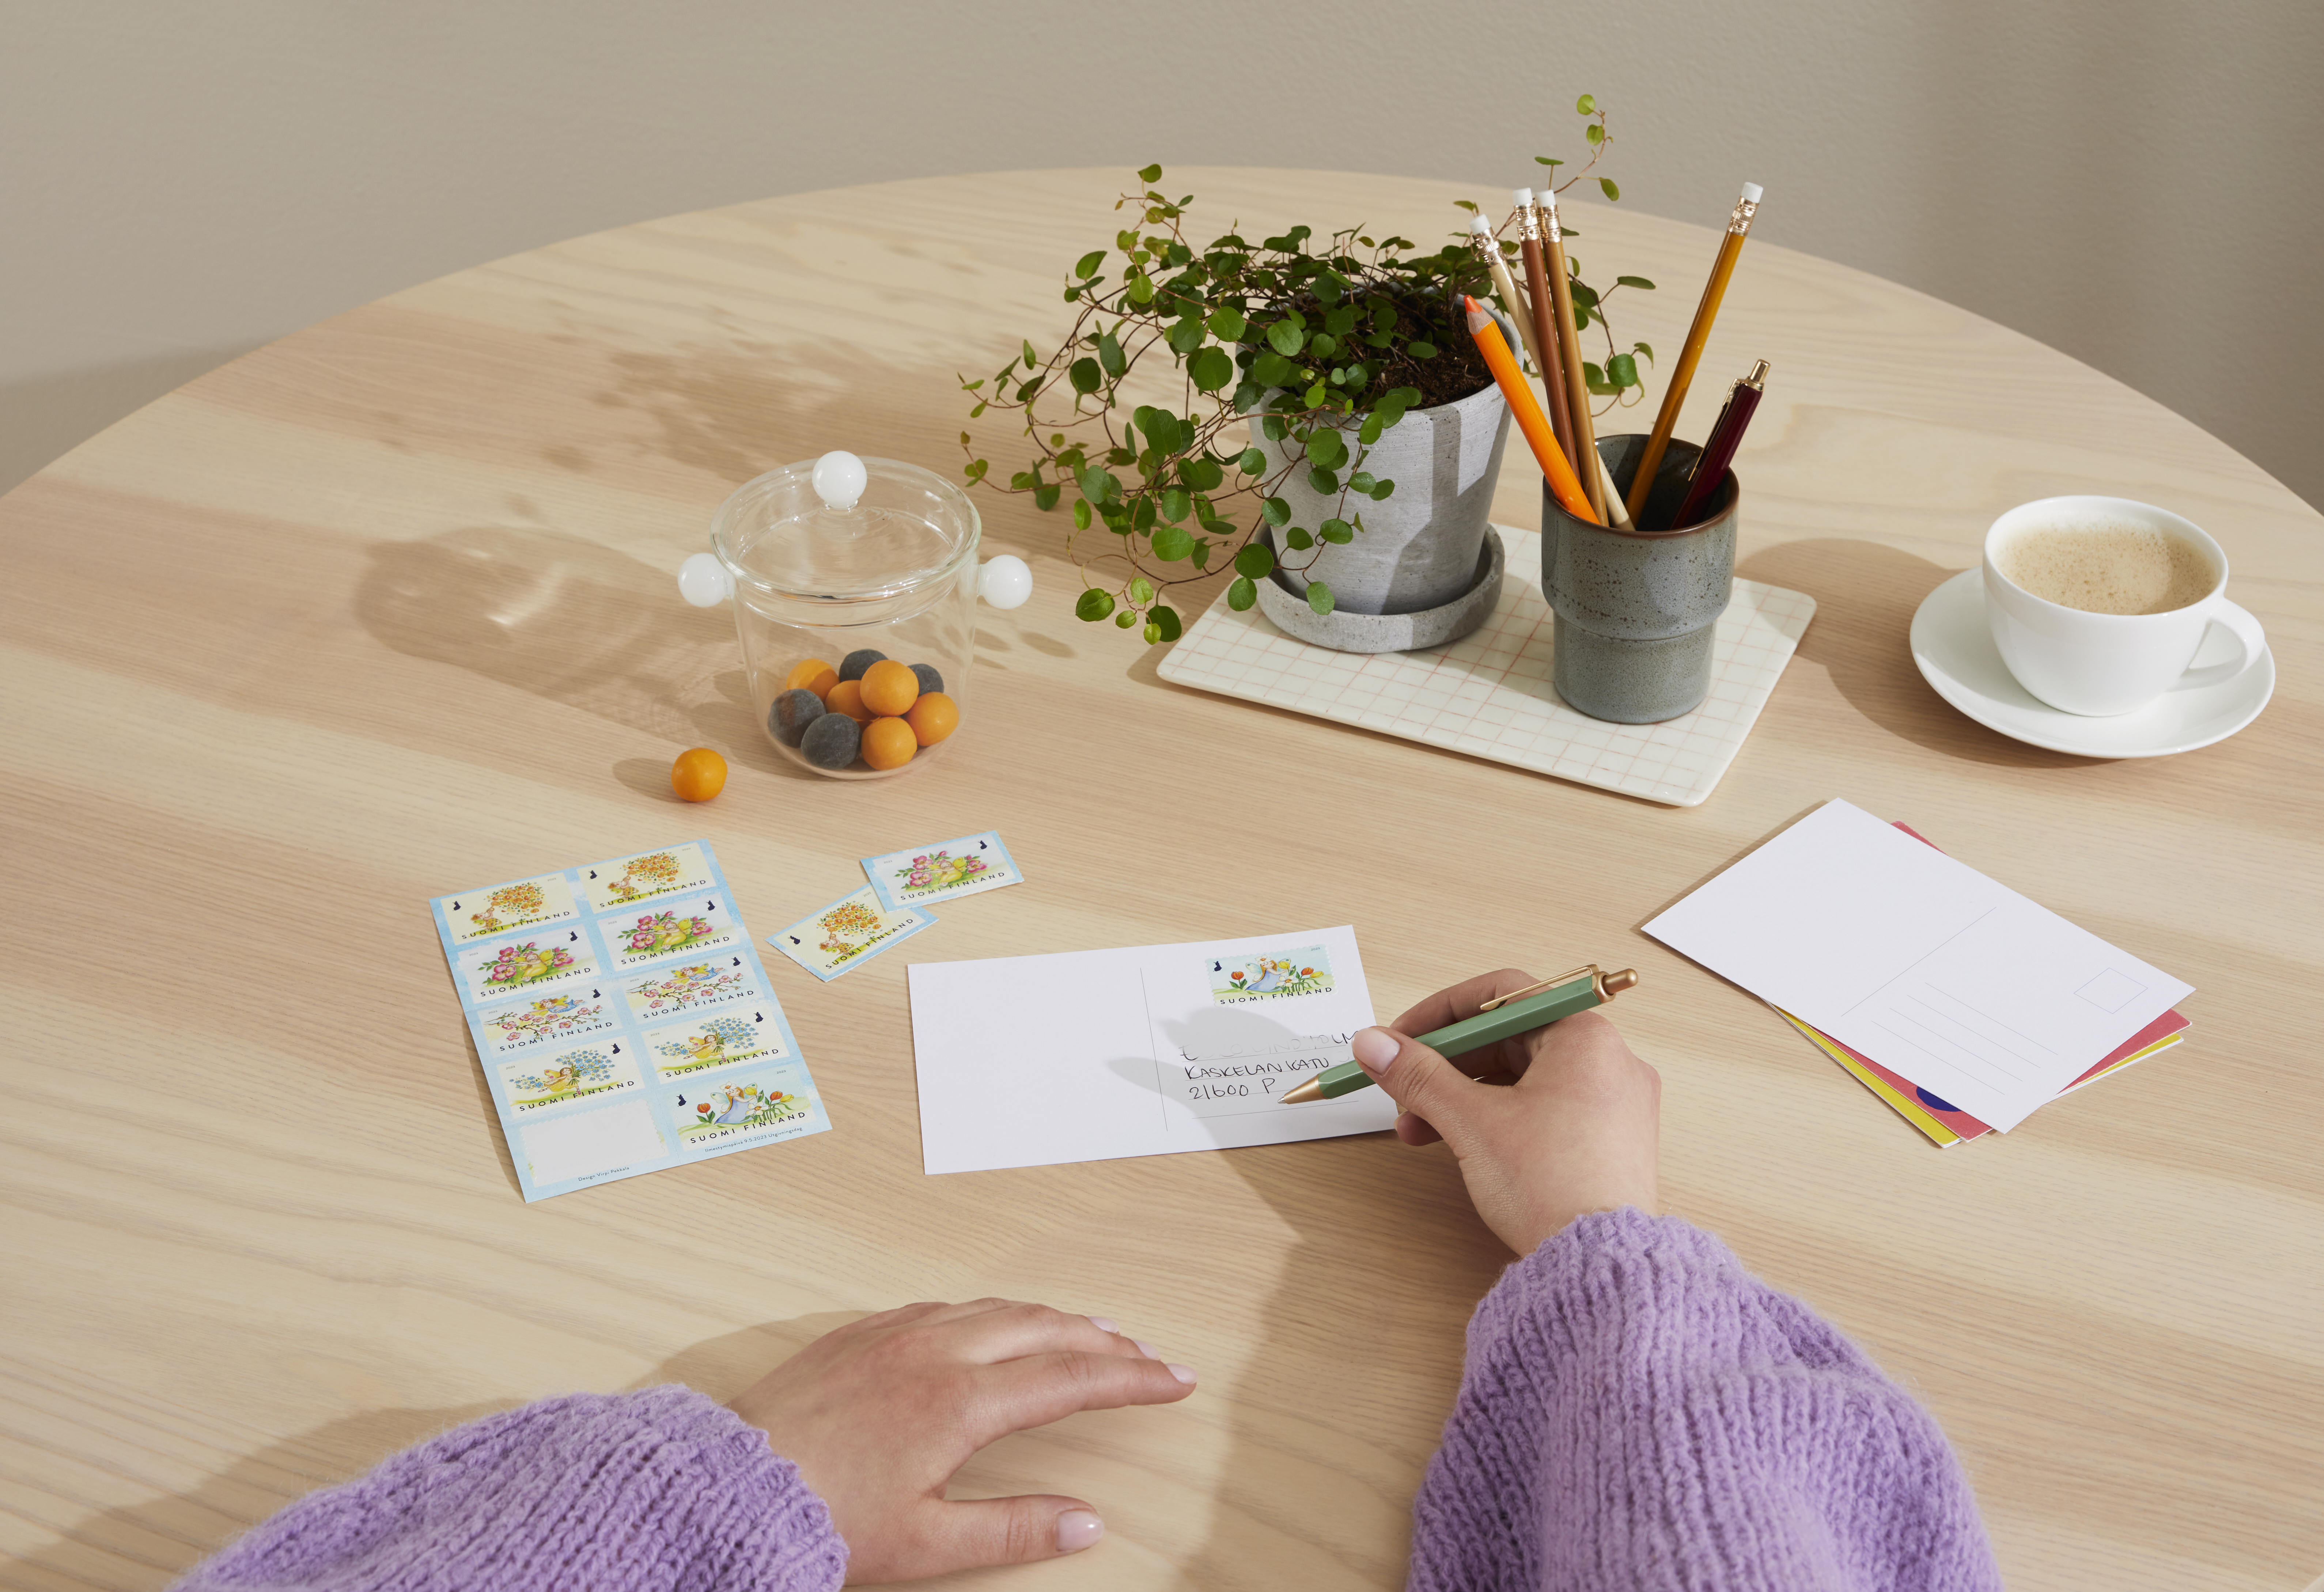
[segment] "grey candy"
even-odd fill
[[[1554,616],[1553,682],[1560,696],[1578,712],[1600,720],[1628,723],[1659,722],[1694,710],[1708,695],[1717,621],[1730,600],[1740,486],[1731,474],[1711,502],[1709,515],[1692,526],[1660,532],[1624,532],[1576,519],[1544,486],[1543,590]],[[1669,518],[1700,450],[1694,445],[1673,441],[1656,474],[1655,487],[1637,523],[1652,527]],[[1647,438],[1633,434],[1600,438],[1599,448],[1615,482],[1626,486]]]
[[[1384,502],[1316,492],[1307,483],[1305,457],[1288,437],[1269,442],[1253,416],[1250,444],[1274,459],[1268,474],[1287,463],[1295,466],[1277,491],[1292,508],[1290,525],[1314,533],[1325,519],[1362,513],[1363,528],[1349,544],[1318,545],[1311,565],[1306,553],[1286,554],[1306,566],[1304,572],[1279,571],[1282,584],[1303,598],[1311,576],[1327,584],[1338,610],[1370,615],[1423,613],[1456,602],[1475,584],[1492,495],[1508,430],[1509,410],[1497,386],[1489,386],[1452,403],[1408,412],[1364,452],[1359,467],[1396,485]]]
[[[1277,575],[1256,582],[1259,609],[1277,627],[1296,640],[1352,654],[1406,651],[1449,644],[1480,627],[1493,612],[1501,591],[1506,566],[1505,548],[1497,533],[1488,525],[1469,588],[1448,603],[1420,612],[1378,614],[1357,612],[1337,606],[1328,614],[1316,614],[1304,596],[1293,594]]]

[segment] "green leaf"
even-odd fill
[[[1254,540],[1245,545],[1235,557],[1232,566],[1240,575],[1254,580],[1266,577],[1276,566],[1275,558],[1268,548]]]
[[[1093,622],[1102,620],[1113,612],[1116,599],[1110,594],[1095,587],[1084,591],[1077,602],[1075,608],[1076,616],[1085,621]]]
[[[1277,321],[1267,328],[1266,336],[1268,345],[1278,354],[1287,358],[1296,356],[1302,349],[1304,339],[1301,330],[1287,320]]]
[[[1157,606],[1149,611],[1149,629],[1158,629],[1157,640],[1164,642],[1176,641],[1183,633],[1183,623],[1179,615],[1168,606]]]
[[[1318,379],[1303,396],[1305,407],[1312,410],[1322,406],[1327,395],[1327,382]]]
[[[1214,345],[1203,348],[1194,355],[1187,366],[1189,377],[1198,391],[1211,392],[1226,386],[1235,376],[1233,359],[1222,349]]]
[[[1133,302],[1141,306],[1150,303],[1155,297],[1156,290],[1150,277],[1140,274],[1131,278],[1126,290],[1129,297]]]
[[[1114,622],[1118,628],[1126,630],[1131,628],[1137,621],[1134,612],[1126,609],[1114,615]]]
[[[1343,545],[1352,541],[1354,533],[1351,526],[1343,520],[1334,518],[1324,520],[1319,529],[1319,535],[1323,541],[1336,545]]]
[[[1602,395],[1618,395],[1621,390],[1607,381],[1603,372],[1596,363],[1585,361],[1583,364],[1584,382],[1589,392]]]
[[[1179,487],[1166,487],[1158,494],[1160,514],[1167,522],[1176,524],[1184,520],[1192,509],[1192,499],[1188,492]]]
[[[1655,283],[1646,279],[1632,275],[1620,275],[1616,279],[1618,285],[1627,286],[1646,290],[1654,290]]]
[[[1370,471],[1359,470],[1350,476],[1348,483],[1350,490],[1369,494],[1376,484],[1376,477]]]
[[[1131,528],[1143,532],[1152,527],[1156,518],[1156,506],[1152,496],[1140,495],[1135,502],[1131,518]]]
[[[1040,368],[1040,362],[1035,349],[1028,340],[1023,340],[1022,358],[1025,368],[1029,371]]]
[[[1286,546],[1294,550],[1307,550],[1314,546],[1314,538],[1304,528],[1293,528],[1286,532],[1285,538]]]
[[[1367,447],[1378,442],[1388,423],[1381,417],[1378,412],[1374,411],[1366,418],[1360,427],[1358,435],[1360,444]]]
[[[1311,609],[1319,615],[1327,615],[1332,612],[1335,604],[1334,597],[1327,584],[1320,581],[1310,581],[1307,587],[1306,599]]]
[[[1036,486],[1033,492],[1037,507],[1043,511],[1054,510],[1061,495],[1060,484],[1052,483]]]
[[[1081,474],[1078,483],[1084,499],[1093,505],[1102,506],[1120,493],[1120,483],[1112,474],[1100,466],[1093,465]]]
[[[1393,480],[1382,479],[1372,488],[1368,495],[1374,501],[1386,501],[1395,491],[1396,483]]]
[[[1173,323],[1166,339],[1174,353],[1183,357],[1191,354],[1201,345],[1205,334],[1204,323],[1199,317],[1188,317]]]
[[[1653,363],[1655,356],[1650,345],[1643,342],[1637,342],[1633,345],[1633,352],[1643,354],[1649,363]]]
[[[1109,331],[1101,335],[1097,344],[1099,362],[1106,374],[1119,379],[1127,370],[1127,360],[1113,333]]]
[[[1634,360],[1629,354],[1617,354],[1608,360],[1606,373],[1609,381],[1618,389],[1641,385]]]
[[[1593,124],[1585,129],[1585,141],[1594,147],[1601,143],[1604,137],[1604,132],[1602,126]]]
[[[1479,207],[1474,203],[1464,199],[1452,201],[1456,207],[1464,210],[1472,215],[1480,214]]]
[[[1241,312],[1231,306],[1221,306],[1212,311],[1207,323],[1213,334],[1226,342],[1238,342],[1243,337],[1247,324]]]
[[[1084,530],[1089,529],[1093,521],[1093,514],[1090,503],[1084,499],[1076,497],[1072,505],[1071,511],[1075,529]]]
[[[1612,179],[1600,176],[1599,181],[1601,190],[1609,201],[1618,201],[1620,196],[1618,187]]]
[[[1078,261],[1072,274],[1075,277],[1084,279],[1092,277],[1104,258],[1105,250],[1093,250]],[[1036,363],[1031,347],[1028,341],[1025,351],[1028,368],[1033,368]]]
[[[1141,575],[1133,579],[1129,587],[1128,601],[1134,605],[1142,607],[1153,602],[1156,594],[1155,589],[1147,578]]]
[[[1339,481],[1334,472],[1319,467],[1310,469],[1307,479],[1311,487],[1320,493],[1330,494],[1339,492]]]
[[[1143,639],[1147,644],[1151,645],[1157,643],[1161,640],[1160,628],[1157,623],[1149,621],[1143,628]]]
[[[1213,549],[1213,544],[1208,541],[1197,541],[1193,549],[1192,561],[1197,569],[1206,568],[1209,557]]]
[[[1416,339],[1408,345],[1408,351],[1414,358],[1427,359],[1434,358],[1438,353],[1437,347],[1432,343],[1420,339]]]
[[[1579,97],[1576,103],[1576,113],[1584,115],[1596,115],[1597,107],[1593,96],[1585,93]]]
[[[1244,474],[1255,477],[1262,475],[1267,469],[1269,462],[1266,454],[1255,446],[1246,449],[1238,458],[1237,466]]]
[[[1166,564],[1174,564],[1194,550],[1194,538],[1175,525],[1167,525],[1154,533],[1154,556]]]
[[[1320,428],[1305,445],[1305,454],[1311,464],[1322,468],[1336,470],[1347,458],[1347,447],[1335,428]]]
[[[1069,371],[1070,382],[1078,394],[1093,394],[1102,383],[1102,375],[1097,360],[1085,357],[1074,361]]]
[[[1561,159],[1541,156],[1534,157],[1537,163],[1551,167],[1554,167],[1564,163]]]
[[[1227,601],[1231,609],[1236,612],[1246,612],[1256,603],[1256,589],[1250,578],[1238,576],[1228,587]]]
[[[1261,514],[1265,521],[1270,525],[1278,527],[1287,524],[1293,513],[1287,501],[1279,496],[1272,496],[1262,501]]]
[[[1297,374],[1297,367],[1282,355],[1269,350],[1259,355],[1250,367],[1250,374],[1255,381],[1266,387],[1277,388],[1286,386]]]
[[[1139,170],[1137,174],[1142,182],[1152,184],[1158,181],[1162,174],[1162,167],[1158,164],[1150,164]]]
[[[1187,458],[1178,466],[1178,474],[1186,486],[1197,492],[1206,492],[1216,489],[1222,483],[1224,476],[1223,467],[1215,460],[1206,456]]]

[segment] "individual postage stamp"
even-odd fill
[[[544,933],[520,934],[464,947],[456,954],[458,972],[471,1000],[493,1000],[524,989],[561,984],[595,975],[598,971],[591,945],[577,929],[554,927]]]
[[[1301,947],[1218,955],[1207,961],[1206,972],[1214,1004],[1231,1005],[1323,993],[1336,987],[1326,951],[1320,943]]]
[[[914,905],[883,909],[872,888],[867,885],[770,937],[768,943],[822,980],[830,981],[936,921],[932,915]]]
[[[537,1057],[529,1057],[499,1063],[499,1072],[512,1110],[521,1116],[641,1087],[634,1058],[618,1039],[603,1044],[581,1045]]]
[[[595,864],[585,870],[582,888],[592,913],[603,913],[673,896],[708,891],[715,882],[715,874],[699,845],[688,843]]]
[[[550,873],[444,898],[442,903],[455,943],[464,945],[481,939],[576,919],[580,916],[569,883],[562,873]]]
[[[821,1131],[828,1125],[809,1085],[790,1067],[755,1069],[743,1074],[682,1082],[670,1092],[669,1111],[682,1149],[696,1155]]]
[[[712,1016],[648,1031],[645,1036],[650,1056],[664,1080],[753,1061],[779,1060],[788,1054],[779,1023],[770,1020],[767,1009],[738,1007]]]
[[[535,1054],[598,1034],[617,1031],[621,1026],[613,1003],[601,985],[542,995],[477,1013],[475,1022],[487,1055],[494,1059]]]
[[[752,971],[740,956],[719,955],[698,962],[676,962],[628,975],[620,984],[631,1011],[639,1020],[666,1019],[756,995],[760,989]]]
[[[692,957],[735,943],[742,936],[730,906],[716,896],[706,895],[605,916],[597,925],[606,942],[613,969],[620,973],[678,954]]]
[[[989,831],[958,839],[861,860],[881,906],[891,911],[908,905],[979,893],[1022,882],[1023,877],[997,833]]]

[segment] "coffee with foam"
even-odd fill
[[[2095,518],[2061,520],[2020,530],[1998,552],[1994,562],[2003,576],[2022,590],[2061,606],[2095,613],[2123,615],[2159,614],[2181,609],[2201,601],[2218,584],[2219,571],[2204,550],[2163,529],[2126,520]]]

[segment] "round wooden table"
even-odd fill
[[[981,618],[976,722],[926,777],[842,785],[786,768],[752,727],[728,613],[685,606],[672,576],[734,484],[837,446],[957,469],[967,375],[1063,328],[1060,272],[1113,231],[1122,172],[1088,170],[897,183],[756,203],[620,229],[469,270],[347,313],[207,375],[95,438],[0,501],[5,561],[6,1195],[0,1583],[152,1588],[284,1503],[448,1423],[554,1392],[688,1381],[721,1396],[853,1314],[918,1298],[1009,1294],[1111,1315],[1204,1376],[1183,1405],[1081,1416],[986,1452],[962,1487],[1080,1493],[1111,1527],[1095,1560],[999,1573],[991,1584],[1321,1589],[1400,1585],[1412,1495],[1457,1383],[1464,1319],[1508,1257],[1471,1215],[1451,1157],[1380,1137],[937,1178],[921,1174],[903,964],[1355,924],[1382,1017],[1475,970],[1603,960],[1645,971],[1619,1020],[1665,1079],[1665,1199],[1840,1324],[1934,1409],[1972,1476],[2013,1587],[2286,1588],[2324,1569],[2324,1113],[2312,1000],[2324,964],[2324,520],[2222,444],[2120,384],[1970,313],[1762,241],[1746,252],[1680,435],[1701,436],[1730,374],[1766,356],[1775,372],[1746,452],[1741,574],[1813,594],[1817,617],[1722,786],[1681,811],[1163,683],[1134,637],[1074,619],[1061,518],[982,493],[989,548],[1029,557],[1034,600]],[[908,950],[826,986],[767,958],[835,1126],[829,1135],[523,1205],[426,910],[434,893],[707,834],[761,934],[860,883],[858,856],[991,826],[1008,838],[1031,882],[959,906]],[[1940,1153],[1752,998],[1637,933],[1642,922],[1796,815],[1835,796],[1893,820],[2197,988],[2189,1042],[1995,1136]],[[2233,740],[2175,759],[2096,762],[2021,746],[1960,717],[1919,679],[1904,644],[1910,614],[2010,503],[2071,491],[2128,495],[2186,513],[2222,541],[2281,669],[2273,704]],[[1170,172],[1201,226],[1365,224],[1435,238],[1487,185],[1219,169]],[[1592,207],[1574,248],[1591,276],[1646,275],[1618,328],[1674,352],[1713,249],[1712,230]],[[676,750],[706,742],[733,764],[715,803],[684,808],[665,783]],[[1502,474],[1498,520],[1537,525],[1536,474],[1518,455]]]

